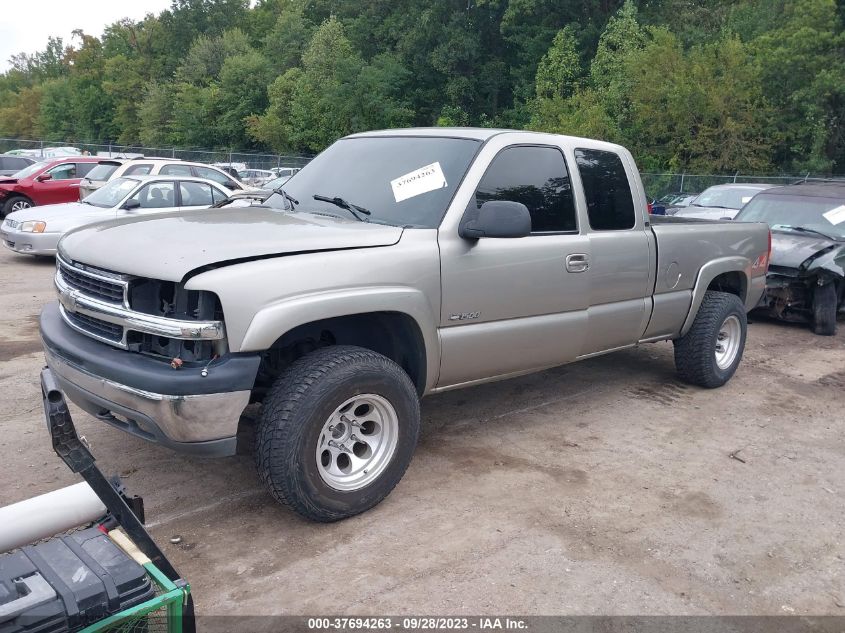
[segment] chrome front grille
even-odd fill
[[[208,320],[170,317],[152,314],[130,307],[130,284],[142,284],[148,280],[102,270],[79,264],[72,264],[58,255],[55,282],[63,318],[70,327],[92,338],[125,349],[139,350],[137,334],[183,341],[219,341],[225,338],[225,330],[222,320]]]
[[[96,335],[97,338],[106,340],[118,344],[122,343],[124,331],[122,327],[84,314],[69,312],[63,309],[63,314],[67,320],[77,326],[77,328],[91,334]]]
[[[125,276],[116,275],[102,271],[95,272],[90,269],[83,269],[72,265],[57,256],[58,271],[66,285],[80,291],[88,296],[119,305],[125,305],[127,301],[127,293],[129,278]]]

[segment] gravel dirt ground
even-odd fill
[[[383,504],[363,515],[334,525],[310,524],[274,502],[262,489],[248,456],[209,461],[181,456],[115,430],[74,409],[78,429],[87,437],[104,473],[119,473],[133,492],[144,496],[151,532],[192,585],[199,614],[318,614],[845,614],[845,335],[817,337],[804,327],[755,320],[750,327],[745,357],[735,378],[724,388],[708,392],[676,381],[670,344],[649,345],[522,378],[434,396],[423,401],[423,430],[415,458],[403,481]],[[43,364],[36,318],[43,303],[52,300],[53,260],[26,258],[0,252],[0,394],[0,506],[76,482],[50,448],[42,418],[38,373]],[[183,542],[171,545],[168,538],[179,534]]]

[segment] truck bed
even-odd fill
[[[693,290],[704,267],[729,270],[744,270],[747,278],[752,280],[745,297],[745,305],[749,310],[756,305],[765,287],[765,263],[757,258],[768,253],[768,225],[761,223],[743,223],[663,216],[649,216],[650,226],[656,245],[656,268],[652,317],[644,336],[644,340],[680,335],[683,331],[678,329],[678,314],[698,311],[693,304]],[[737,275],[736,284],[748,283]],[[753,270],[754,261],[763,266]]]

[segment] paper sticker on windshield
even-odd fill
[[[823,216],[826,219],[833,225],[837,225],[845,221],[845,205],[840,205],[840,206],[830,210],[824,213]]]
[[[434,190],[447,187],[447,183],[439,162],[435,162],[404,175],[390,182],[396,203]]]
[[[745,196],[741,198],[741,204],[745,204],[751,200],[752,196]]]

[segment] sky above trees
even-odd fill
[[[762,172],[782,171],[845,172],[845,36],[836,0],[431,0],[262,0],[251,7],[248,0],[174,0],[169,10],[139,20],[123,19],[107,27],[101,38],[78,31],[70,41],[53,38],[41,52],[16,57],[12,68],[0,76],[0,136],[107,142],[134,145],[252,149],[314,153],[348,132],[414,125],[476,125],[540,130],[612,140],[630,147],[642,169]]]

